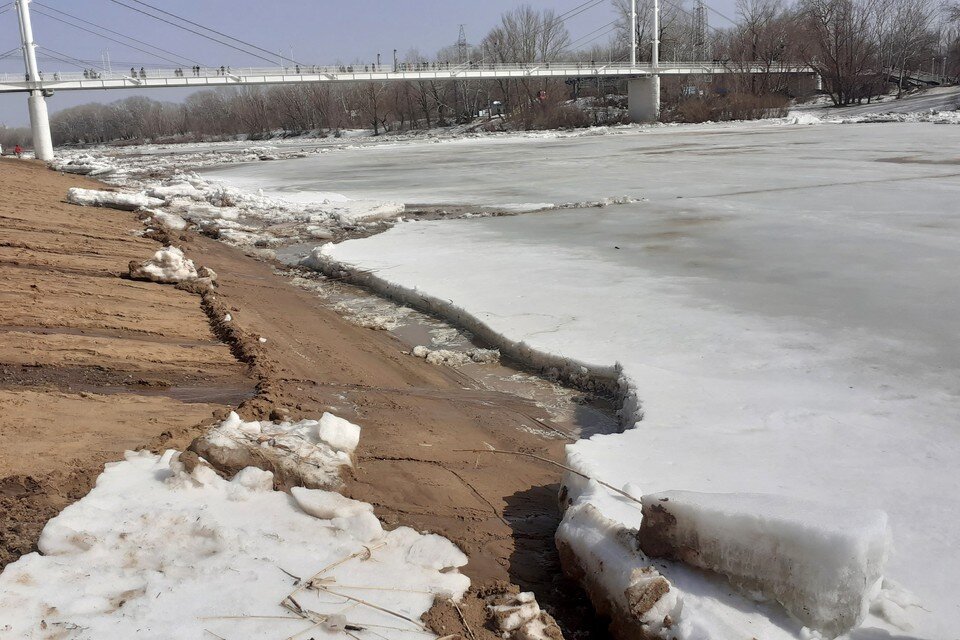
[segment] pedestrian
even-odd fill
[[[22,148],[18,143],[14,148],[14,152],[17,158],[22,158],[23,149]]]
[[[130,76],[135,78],[138,76],[134,67],[131,67],[130,72]]]
[[[226,68],[223,66],[221,66],[219,70],[219,75],[223,76],[224,75],[226,74]]]
[[[141,67],[140,70],[140,77],[142,78],[146,78],[146,73],[144,67]]]

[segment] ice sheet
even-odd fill
[[[596,139],[450,144],[417,153],[367,150],[354,156],[310,159],[302,166],[332,182],[353,175],[340,189],[349,195],[439,201],[495,202],[501,199],[562,202],[623,194],[647,198],[641,203],[515,217],[401,225],[380,236],[334,246],[332,258],[357,265],[385,281],[461,307],[507,338],[600,367],[619,362],[636,389],[644,421],[626,434],[595,437],[571,447],[569,461],[617,486],[632,482],[644,493],[672,489],[727,493],[772,493],[842,506],[882,509],[889,514],[895,545],[887,575],[917,595],[924,609],[910,605],[899,629],[873,615],[866,626],[924,638],[947,638],[960,622],[955,580],[960,568],[954,544],[960,537],[960,502],[955,491],[955,469],[960,468],[960,347],[955,338],[960,299],[955,275],[960,267],[960,171],[956,166],[960,127],[925,124],[796,125],[740,125],[657,130]],[[602,496],[589,496],[610,516],[636,528],[640,512]],[[371,170],[381,160],[390,171]]]

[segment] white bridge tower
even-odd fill
[[[653,27],[651,49],[651,74],[647,76],[628,79],[628,111],[631,122],[655,122],[659,120],[660,114],[660,84],[659,61],[660,29],[660,0],[653,0]],[[636,8],[637,0],[632,0],[631,7],[632,20],[636,20],[637,13]],[[632,32],[636,33],[636,22],[632,25]],[[631,59],[635,62],[635,56]],[[632,38],[631,44],[635,43]]]
[[[54,154],[48,112],[43,91],[39,89],[31,89],[28,98],[28,106],[31,124],[33,144],[36,158],[45,161],[53,160]],[[29,10],[29,0],[16,0],[26,75],[27,82],[39,82],[40,78],[36,58],[36,45],[33,38],[32,26]]]

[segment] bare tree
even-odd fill
[[[876,42],[869,37],[875,0],[803,0],[801,7],[801,23],[805,29],[805,37],[801,42],[801,54],[809,65],[815,68],[824,80],[826,88],[836,105],[846,105],[866,97],[865,80],[875,71],[876,55]]]
[[[891,43],[893,68],[898,74],[898,98],[902,95],[904,87],[904,79],[909,69],[916,69],[916,65],[935,44],[935,38],[931,27],[938,8],[929,0],[897,0],[892,7],[893,14],[891,35],[890,39]]]
[[[741,79],[750,93],[757,95],[783,92],[787,90],[789,78],[784,74],[774,72],[782,64],[798,59],[794,36],[797,30],[795,17],[782,0],[738,0],[737,7],[740,20],[738,25],[727,30],[721,46],[728,65],[745,73]],[[758,65],[763,73],[749,73]]]

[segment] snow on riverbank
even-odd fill
[[[405,224],[373,238],[338,244],[314,256],[385,293],[435,310],[469,326],[508,355],[552,356],[608,375],[618,361],[629,385],[623,409],[638,425],[622,434],[594,437],[569,447],[568,465],[638,496],[668,490],[742,494],[760,493],[822,504],[825,509],[880,509],[888,513],[895,543],[882,586],[856,639],[895,637],[946,638],[960,621],[954,583],[960,564],[951,544],[960,534],[960,503],[953,489],[953,469],[960,468],[960,409],[955,382],[960,372],[952,319],[960,312],[953,275],[960,265],[955,207],[959,194],[950,164],[960,130],[927,124],[780,127],[758,124],[711,131],[681,130],[553,149],[548,164],[498,170],[512,160],[494,148],[473,147],[472,162],[488,163],[488,171],[461,185],[463,196],[481,198],[490,185],[540,198],[567,189],[593,190],[617,181],[642,185],[649,201],[615,208],[507,218]],[[756,606],[679,564],[655,564],[684,596],[686,614],[715,625],[679,627],[689,637],[736,637],[748,628],[758,637],[801,637],[800,626],[770,605]],[[626,534],[641,527],[642,514],[635,504],[572,475],[565,480],[572,513],[590,504],[603,518],[579,520],[585,526]],[[577,180],[554,167],[586,156],[592,160],[590,179]],[[630,554],[616,557],[642,568],[652,561]],[[447,172],[417,164],[420,176]],[[372,197],[379,191],[360,185]]]
[[[386,533],[373,515],[371,506],[325,491],[298,488],[292,496],[273,490],[273,474],[251,467],[227,481],[202,462],[186,463],[186,456],[170,450],[163,455],[128,452],[125,461],[109,464],[89,495],[46,524],[39,543],[40,553],[26,555],[0,573],[0,638],[127,640],[134,637],[177,638],[270,638],[342,635],[346,624],[357,637],[434,638],[419,619],[437,599],[459,598],[469,586],[469,579],[456,570],[468,560],[452,543],[436,535],[422,535],[404,526]]]
[[[86,206],[104,206],[134,211],[142,209],[150,215],[147,224],[161,225],[177,231],[185,229],[190,222],[205,232],[231,244],[267,248],[282,244],[334,238],[337,232],[355,229],[393,219],[404,212],[404,206],[398,203],[350,199],[334,193],[299,203],[296,198],[270,197],[257,190],[224,185],[182,168],[191,163],[185,158],[160,160],[154,155],[109,157],[92,154],[66,152],[53,164],[53,168],[62,171],[92,175],[129,192],[120,192],[71,189],[67,201]],[[221,154],[187,154],[195,166],[204,167],[223,163]],[[170,171],[170,177],[158,180],[154,177],[158,169]],[[256,160],[257,156],[241,156],[246,161]],[[297,157],[303,154],[289,154],[283,157]]]
[[[281,486],[303,486],[309,488],[335,489],[342,485],[340,474],[341,467],[352,466],[352,456],[360,439],[360,427],[329,413],[324,413],[320,420],[303,420],[298,422],[242,421],[236,413],[232,412],[225,421],[196,440],[191,448],[221,469],[237,472],[248,466],[254,465],[270,470]]]
[[[103,207],[129,211],[133,211],[163,205],[163,200],[151,197],[143,193],[123,193],[99,190],[92,190],[74,187],[68,190],[67,201],[80,206]]]

